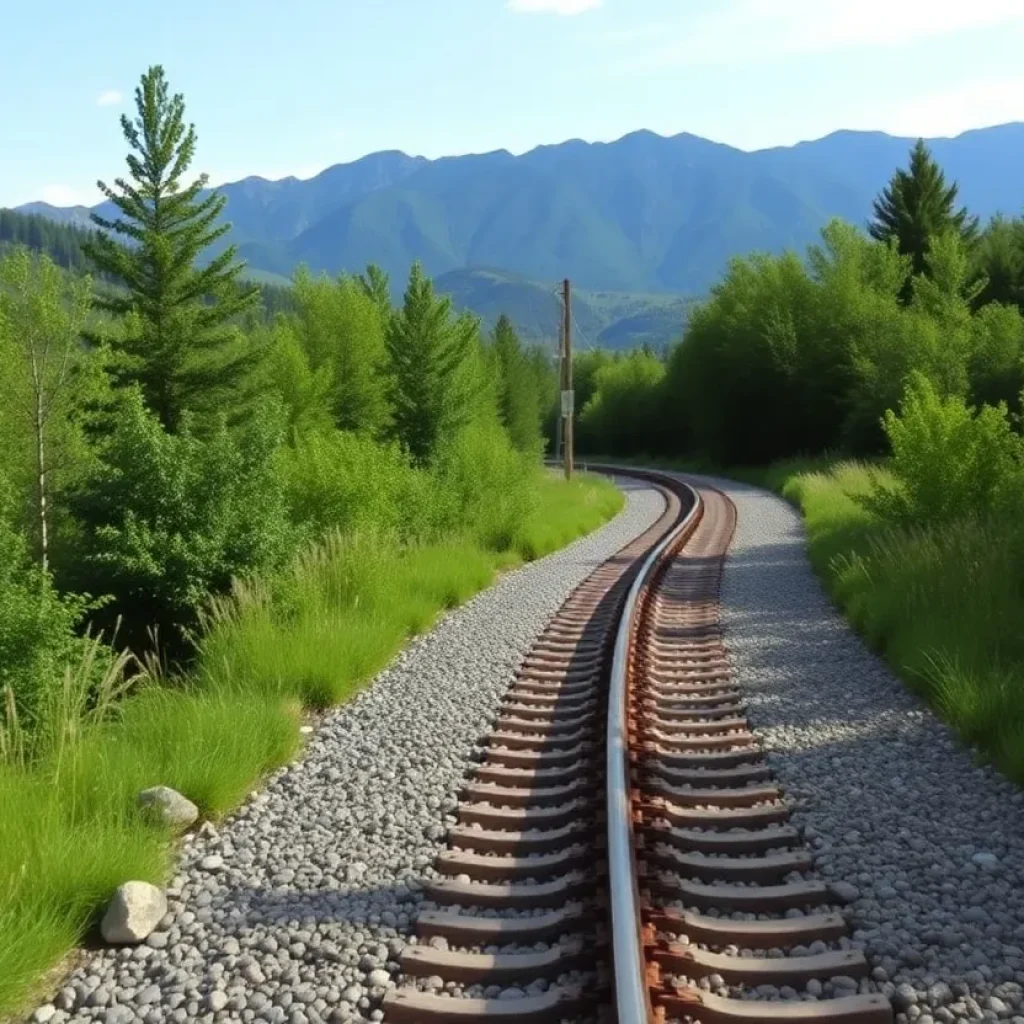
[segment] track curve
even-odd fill
[[[835,891],[806,877],[813,865],[744,715],[719,625],[718,592],[724,559],[735,524],[735,509],[723,493],[660,473],[594,465],[592,469],[645,479],[665,495],[665,512],[654,526],[597,569],[566,601],[525,657],[476,770],[465,786],[446,850],[438,856],[411,942],[400,957],[404,983],[388,993],[382,1006],[385,1022],[586,1020],[731,1022],[818,1020],[835,1024],[892,1024],[890,1001],[872,990],[863,954],[851,948]]]

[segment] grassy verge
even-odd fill
[[[549,553],[599,526],[622,508],[623,496],[604,480],[582,476],[567,484],[547,474],[538,484],[535,504],[503,551],[492,550],[469,538],[400,550],[373,536],[336,537],[300,559],[279,579],[240,587],[233,597],[214,606],[193,675],[170,686],[151,683],[118,705],[108,720],[83,727],[27,766],[0,765],[0,1014],[11,1012],[33,996],[39,977],[82,939],[116,886],[130,878],[159,882],[169,869],[172,836],[140,819],[134,803],[140,789],[163,783],[183,792],[213,819],[238,804],[261,776],[289,760],[297,750],[302,709],[327,706],[345,700],[384,666],[410,637],[429,628],[438,616],[489,585],[499,569]]]
[[[1024,689],[1020,677],[1024,656],[1024,539],[1019,523],[962,521],[924,528],[895,528],[882,523],[854,501],[854,495],[872,490],[871,473],[885,473],[858,463],[838,462],[818,472],[783,466],[771,468],[760,480],[797,505],[805,518],[810,558],[832,597],[867,642],[881,653],[909,687],[927,700],[962,736],[1012,780],[1024,785]]]

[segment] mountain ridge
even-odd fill
[[[871,213],[871,201],[906,158],[914,139],[879,132],[839,130],[815,140],[748,151],[685,132],[667,136],[639,128],[611,142],[566,141],[539,145],[517,156],[505,149],[432,159],[389,149],[329,167],[310,179],[249,177],[216,187],[227,197],[225,216],[234,226],[222,244],[235,243],[254,271],[286,276],[302,262],[319,272],[357,271],[374,261],[389,272],[398,291],[414,258],[435,278],[462,269],[493,267],[534,281],[571,277],[580,288],[625,292],[701,294],[721,275],[731,257],[755,250],[803,249],[833,215],[864,225]],[[949,178],[959,181],[961,201],[985,218],[996,212],[1017,213],[1024,204],[1024,123],[1012,122],[927,141]],[[88,226],[89,209],[33,203],[15,209]]]

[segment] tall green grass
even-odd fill
[[[834,599],[868,643],[880,652],[913,690],[929,701],[944,719],[1010,778],[1024,785],[1024,595],[1024,525],[1008,518],[962,519],[922,527],[894,526],[880,520],[856,499],[873,491],[875,480],[893,486],[893,478],[883,470],[848,461],[814,473],[785,473],[773,481],[802,510],[806,523],[810,558]]]
[[[321,708],[344,701],[388,662],[409,637],[427,630],[445,610],[459,605],[488,585],[503,567],[550,552],[606,521],[622,508],[623,496],[606,481],[580,475],[569,484],[543,473],[527,512],[502,536],[490,516],[439,543],[395,543],[371,530],[335,534],[308,550],[277,578],[237,585],[231,595],[210,604],[194,670],[186,679],[163,680],[131,672],[124,662],[111,665],[98,691],[92,665],[68,672],[64,689],[49,696],[47,729],[29,736],[12,717],[0,730],[0,1012],[14,1011],[32,995],[41,975],[84,936],[115,888],[129,878],[161,882],[170,867],[172,835],[142,818],[135,805],[140,789],[167,784],[194,800],[206,817],[215,818],[235,807],[261,776],[290,759],[297,749],[302,708]]]

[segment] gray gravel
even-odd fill
[[[326,717],[296,764],[281,770],[218,831],[208,824],[184,840],[178,873],[168,888],[168,914],[142,946],[93,951],[66,980],[54,1000],[35,1011],[38,1021],[166,1022],[257,1021],[298,1024],[383,1017],[377,1006],[398,970],[397,958],[409,935],[423,880],[443,842],[444,826],[479,739],[486,734],[520,659],[569,592],[601,563],[653,523],[663,511],[663,498],[648,487],[623,481],[628,500],[624,513],[594,534],[549,557],[506,575],[492,588],[444,618],[431,633],[415,641],[358,698]]]
[[[750,486],[710,480],[727,492],[738,508],[738,525],[723,581],[723,625],[738,679],[748,698],[751,723],[764,738],[770,761],[789,796],[797,803],[796,822],[804,826],[822,879],[847,883],[852,903],[846,908],[857,944],[864,943],[878,986],[894,999],[900,1021],[1008,1020],[1024,1024],[1024,794],[989,767],[979,767],[957,737],[869,651],[832,606],[807,561],[801,517],[785,501]]]

